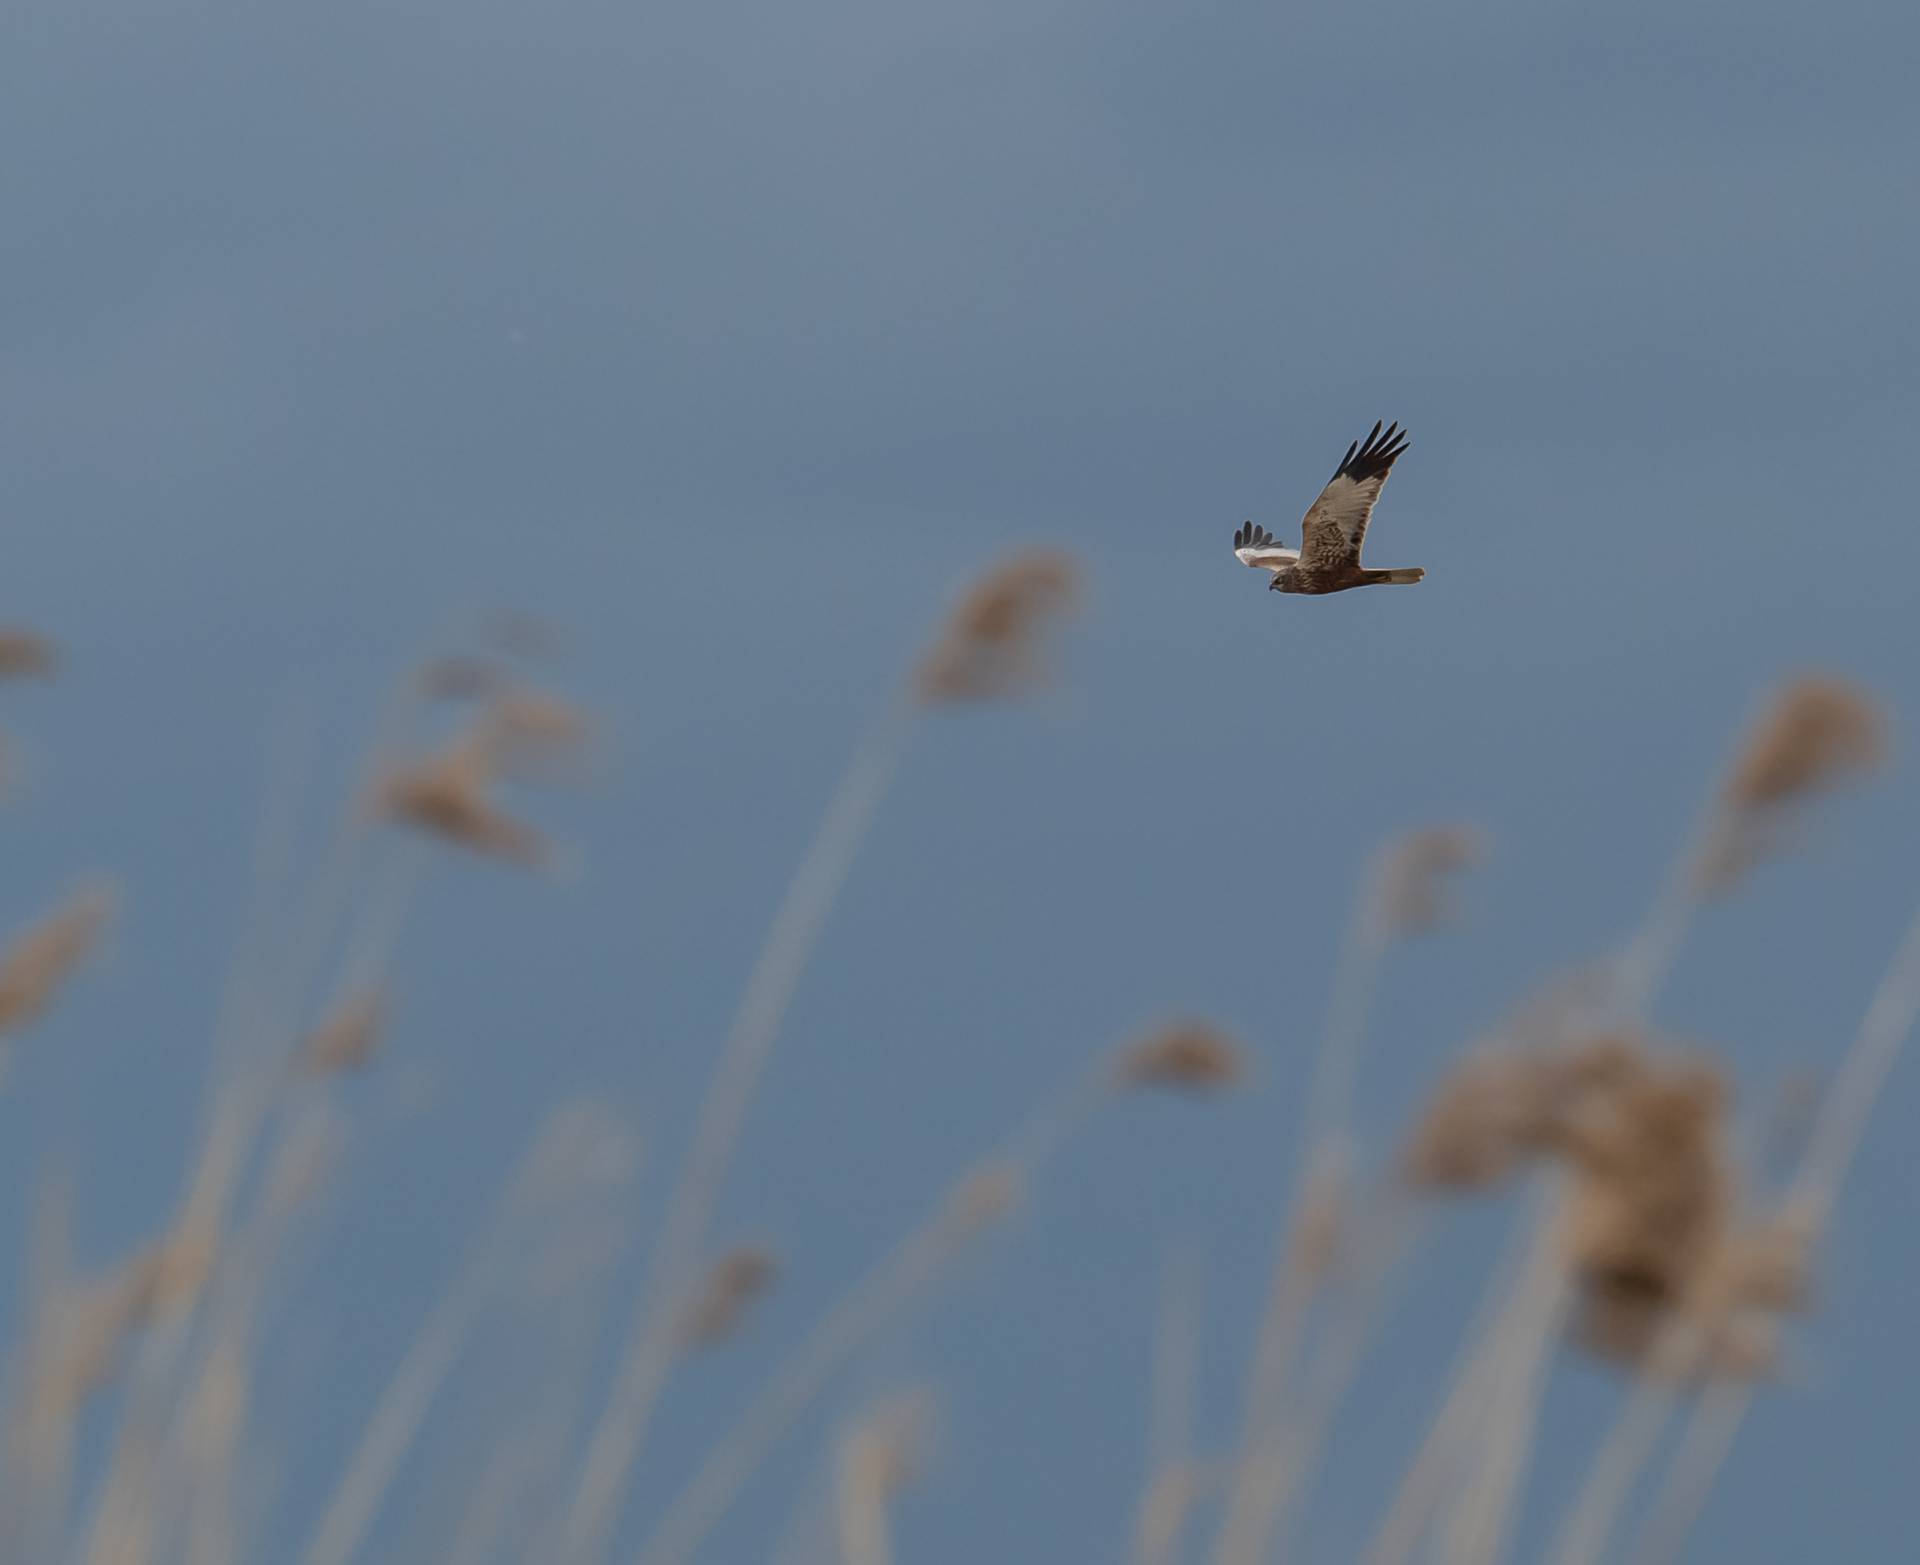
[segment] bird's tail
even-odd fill
[[[1425,569],[1416,567],[1368,570],[1364,574],[1366,584],[1412,584],[1421,582],[1424,578]]]

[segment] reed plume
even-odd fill
[[[1178,1021],[1156,1029],[1123,1050],[1114,1065],[1114,1083],[1121,1088],[1147,1087],[1207,1091],[1238,1085],[1246,1073],[1244,1052],[1229,1035],[1203,1021]]]
[[[549,866],[552,856],[551,846],[541,833],[498,808],[486,793],[493,774],[488,760],[463,746],[391,772],[382,782],[377,807],[382,816],[483,854],[534,869]]]
[[[32,630],[15,626],[0,626],[0,678],[19,677],[50,677],[55,670],[57,658],[53,644],[44,636]]]
[[[667,1211],[608,1400],[594,1429],[563,1519],[560,1548],[567,1565],[596,1557],[606,1548],[631,1467],[642,1445],[655,1401],[672,1367],[692,1272],[752,1099],[809,958],[901,760],[914,715],[932,704],[1018,693],[1037,677],[1039,637],[1070,601],[1077,572],[1067,556],[1026,553],[991,569],[965,594],[910,677],[904,698],[891,703],[858,748],[784,896],[752,969],[699,1111],[685,1165],[668,1198]]]
[[[1200,1343],[1199,1273],[1195,1264],[1168,1268],[1162,1287],[1153,1355],[1148,1463],[1134,1518],[1132,1554],[1133,1565],[1165,1565],[1174,1558],[1197,1490],[1194,1444],[1194,1412]]]
[[[888,1398],[863,1414],[840,1443],[837,1493],[842,1565],[890,1565],[893,1556],[888,1521],[888,1505],[892,1497],[914,1479],[923,1465],[932,1421],[931,1399],[922,1391]]]
[[[1637,931],[1620,955],[1616,968],[1616,1009],[1632,1021],[1644,1019],[1687,934],[1695,911],[1703,900],[1728,894],[1783,844],[1798,806],[1870,771],[1883,760],[1887,747],[1887,722],[1877,702],[1853,685],[1827,676],[1808,675],[1785,684],[1762,707]]]
[[[57,909],[17,937],[0,962],[0,1036],[18,1032],[39,1019],[70,975],[95,948],[118,903],[113,888],[98,882],[76,891]]]
[[[1045,639],[1055,624],[1072,609],[1078,592],[1079,570],[1072,557],[1054,551],[1035,551],[1010,557],[970,586],[955,605],[943,629],[923,657],[913,681],[917,699],[926,704],[989,700],[1018,695],[1045,679]]]
[[[949,1266],[975,1237],[1010,1212],[1025,1183],[1026,1170],[996,1157],[962,1176],[921,1225],[904,1238],[833,1307],[763,1388],[743,1417],[715,1446],[639,1552],[638,1565],[678,1565],[690,1558],[770,1450],[813,1401],[844,1361]]]
[[[1309,1234],[1345,1201],[1350,1159],[1350,1123],[1368,1014],[1386,951],[1393,939],[1429,930],[1444,918],[1446,877],[1476,860],[1484,849],[1480,835],[1469,827],[1438,826],[1415,830],[1385,842],[1371,858],[1349,917],[1309,1091],[1300,1152],[1253,1356],[1239,1445],[1225,1515],[1213,1553],[1214,1565],[1252,1565],[1264,1557],[1290,1488],[1281,1466],[1312,1439],[1302,1423],[1287,1429],[1287,1375],[1305,1332],[1332,1242],[1314,1243]]]
[[[747,1311],[773,1286],[778,1274],[778,1263],[772,1252],[756,1246],[742,1246],[723,1255],[710,1267],[704,1286],[687,1315],[683,1328],[688,1343],[696,1345],[714,1345],[733,1335]]]
[[[304,1039],[299,1052],[299,1067],[310,1075],[328,1076],[363,1069],[378,1050],[388,1008],[385,994],[377,988],[348,996]]]
[[[1874,1101],[1920,1016],[1920,918],[1918,914],[1903,936],[1826,1094],[1816,1107],[1798,1168],[1776,1213],[1745,1231],[1743,1245],[1722,1265],[1709,1298],[1711,1333],[1667,1328],[1649,1351],[1649,1363],[1669,1378],[1684,1377],[1736,1361],[1697,1403],[1650,1517],[1636,1558],[1657,1561],[1677,1558],[1750,1408],[1756,1384],[1776,1367],[1775,1322],[1780,1311],[1802,1307],[1809,1291],[1810,1253],[1837,1199]],[[1621,1471],[1637,1471],[1665,1419],[1670,1394],[1648,1374],[1608,1440]],[[1582,1541],[1593,1539],[1590,1553],[1568,1553],[1567,1565],[1598,1558],[1624,1490],[1624,1482],[1588,1504]]]

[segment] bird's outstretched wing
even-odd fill
[[[1277,572],[1286,569],[1298,561],[1299,551],[1277,543],[1272,534],[1249,521],[1243,524],[1236,532],[1234,539],[1234,554],[1246,566]]]
[[[1331,481],[1327,484],[1303,518],[1302,558],[1307,568],[1322,569],[1357,564],[1370,517],[1393,463],[1407,448],[1407,438],[1396,423],[1385,428],[1377,421],[1366,440],[1352,444]]]

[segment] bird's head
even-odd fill
[[[1287,569],[1275,573],[1269,583],[1268,591],[1283,591],[1283,583],[1291,573]]]

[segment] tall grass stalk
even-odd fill
[[[1879,1092],[1920,1016],[1920,916],[1914,916],[1880,982],[1831,1087],[1817,1111],[1800,1164],[1785,1196],[1783,1215],[1811,1240],[1825,1228]],[[1734,1442],[1756,1392],[1752,1382],[1737,1382],[1711,1387],[1692,1411],[1678,1451],[1633,1558],[1653,1561],[1677,1558]]]
[[[1301,1238],[1313,1202],[1343,1189],[1349,1175],[1346,1141],[1365,1025],[1389,933],[1379,902],[1381,859],[1376,856],[1358,891],[1341,948],[1301,1132],[1302,1154],[1295,1172],[1267,1304],[1260,1321],[1226,1512],[1213,1553],[1214,1565],[1256,1565],[1264,1558],[1281,1493],[1270,1468],[1275,1430],[1285,1399],[1289,1369],[1304,1333],[1320,1274]]]
[[[1556,1181],[1537,1196],[1527,1266],[1511,1311],[1497,1329],[1487,1370],[1490,1391],[1477,1472],[1461,1492],[1450,1528],[1445,1555],[1447,1565],[1491,1565],[1502,1557],[1512,1515],[1531,1452],[1555,1344],[1573,1292],[1559,1245],[1558,1223],[1561,1195]]]
[[[1192,1494],[1196,1394],[1201,1327],[1200,1272],[1197,1259],[1188,1257],[1167,1264],[1161,1284],[1152,1367],[1147,1471],[1136,1506],[1132,1551],[1133,1565],[1166,1565],[1174,1558]]]
[[[578,1565],[604,1554],[653,1408],[676,1353],[680,1309],[747,1112],[799,980],[901,759],[915,709],[899,698],[858,747],[778,909],[751,973],[696,1122],[690,1150],[669,1200],[628,1343],[603,1412],[590,1437],[578,1479],[564,1514],[560,1559]]]
[[[1537,1238],[1531,1220],[1515,1225],[1493,1269],[1450,1369],[1447,1393],[1365,1553],[1363,1565],[1406,1565],[1422,1542],[1449,1493],[1464,1488],[1469,1462],[1483,1435],[1483,1415],[1491,1400],[1491,1383],[1500,1358],[1505,1323],[1519,1295],[1519,1281]]]
[[[836,1304],[771,1378],[740,1421],[721,1439],[638,1553],[638,1565],[675,1565],[688,1560],[771,1450],[810,1405],[841,1365],[902,1309],[922,1293],[980,1232],[981,1223],[962,1220],[954,1201],[964,1197],[964,1180],[921,1225],[908,1234]]]
[[[526,1249],[534,1220],[562,1208],[582,1190],[605,1180],[610,1171],[600,1153],[617,1150],[612,1139],[598,1139],[604,1128],[584,1120],[578,1107],[562,1106],[541,1127],[511,1175],[506,1188],[453,1285],[443,1293],[387,1385],[301,1556],[302,1565],[342,1565],[354,1558],[445,1377],[457,1359],[468,1330],[500,1278],[504,1266]]]

